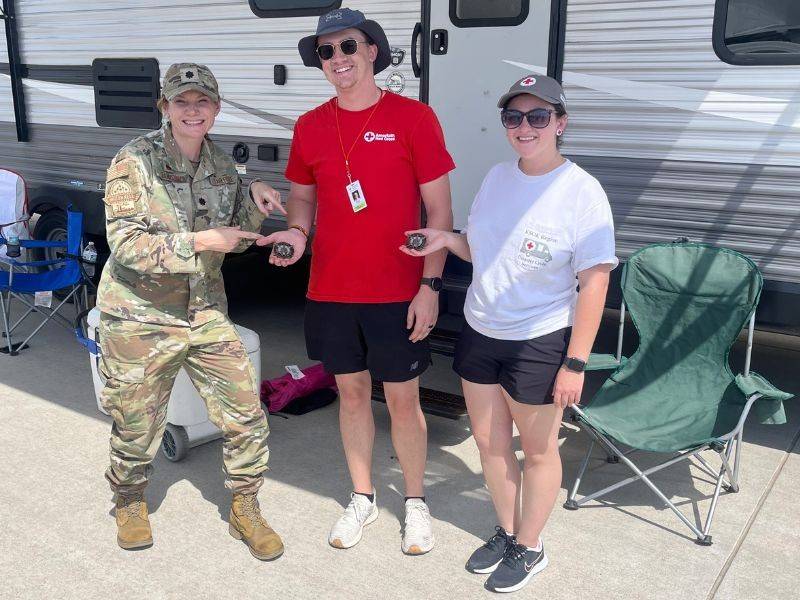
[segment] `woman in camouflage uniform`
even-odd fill
[[[264,216],[274,209],[283,211],[277,191],[269,190],[254,201],[246,197],[231,159],[206,136],[221,108],[217,82],[210,70],[202,65],[184,63],[172,65],[166,73],[158,106],[165,118],[162,128],[131,141],[116,155],[107,174],[105,201],[107,236],[111,252],[100,281],[97,303],[102,312],[99,332],[102,351],[101,369],[106,381],[101,400],[114,419],[111,435],[111,463],[105,475],[117,495],[116,512],[119,545],[127,550],[152,545],[151,527],[143,494],[165,426],[168,400],[179,369],[183,366],[206,403],[210,420],[224,432],[223,454],[227,486],[233,493],[229,530],[232,536],[245,541],[255,557],[266,561],[283,554],[282,541],[261,516],[256,496],[268,461],[268,425],[258,397],[258,381],[241,340],[227,314],[227,303],[220,269],[226,252],[243,250],[256,239]]]

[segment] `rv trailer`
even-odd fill
[[[619,253],[623,259],[645,244],[683,237],[733,248],[753,258],[766,278],[758,327],[800,333],[800,249],[798,195],[800,185],[800,5],[796,0],[353,0],[346,4],[383,24],[392,48],[392,65],[376,77],[379,86],[429,103],[437,112],[458,168],[451,174],[456,228],[464,227],[471,201],[490,165],[512,156],[498,122],[496,98],[524,73],[546,73],[564,81],[570,121],[563,151],[599,179],[607,191],[615,218]],[[29,185],[30,209],[39,215],[34,234],[39,239],[63,238],[66,228],[58,208],[71,203],[86,214],[89,234],[101,244],[104,233],[102,199],[105,171],[112,157],[128,140],[160,124],[155,104],[160,74],[174,61],[207,63],[218,78],[225,99],[212,137],[234,156],[244,180],[257,176],[286,192],[283,172],[296,118],[334,93],[319,71],[302,66],[296,42],[315,28],[317,16],[342,4],[332,0],[117,0],[3,0],[6,43],[0,57],[0,165],[21,172]],[[449,261],[442,307],[457,319],[469,275],[464,264]]]

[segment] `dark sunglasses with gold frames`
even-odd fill
[[[358,44],[369,44],[369,42],[352,39],[348,38],[337,43],[327,43],[318,45],[316,51],[320,59],[326,61],[334,57],[336,47],[338,46],[343,55],[354,55],[358,50]]]

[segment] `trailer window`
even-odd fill
[[[273,18],[299,16],[317,16],[338,8],[342,5],[340,0],[249,0],[249,4],[253,12],[259,17]]]
[[[529,10],[529,0],[450,0],[450,17],[453,24],[459,27],[486,27],[519,25],[526,20]]]
[[[713,46],[720,59],[731,64],[742,65],[765,65],[800,64],[800,3],[796,0],[717,0],[715,10],[713,29]]]

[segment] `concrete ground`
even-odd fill
[[[378,429],[373,464],[381,518],[367,529],[362,543],[349,551],[335,550],[326,544],[327,532],[348,499],[349,484],[338,431],[336,404],[300,417],[271,417],[271,470],[259,496],[266,516],[286,542],[286,555],[272,563],[260,563],[226,532],[230,496],[223,486],[220,440],[193,449],[185,461],[171,464],[159,454],[148,495],[156,544],[150,549],[129,553],[116,546],[112,496],[102,476],[107,462],[110,419],[96,410],[87,355],[66,330],[49,325],[20,357],[0,356],[0,482],[0,579],[3,598],[440,598],[444,599],[490,597],[480,576],[468,574],[462,566],[471,552],[492,532],[495,519],[467,422],[429,417],[428,499],[435,521],[437,545],[426,557],[405,557],[400,551],[402,477],[390,442],[388,413],[382,403],[373,404]],[[564,488],[544,534],[551,565],[516,597],[558,599],[797,599],[800,540],[800,406],[788,401],[789,424],[765,427],[752,421],[746,426],[740,492],[722,496],[714,521],[712,547],[695,546],[687,528],[640,482],[576,512],[563,510]],[[302,298],[289,280],[277,278],[275,286],[248,286],[246,273],[230,276],[233,319],[261,333],[263,377],[280,375],[285,364],[308,365],[302,342]],[[654,478],[691,519],[707,512],[713,487],[706,476],[683,462]],[[800,393],[800,353],[758,346],[753,367],[783,389]],[[567,423],[561,433],[565,488],[570,485],[587,445],[586,437]],[[599,458],[593,462],[583,489],[594,488],[628,475],[623,465],[607,465]],[[458,386],[446,360],[439,357],[423,383],[445,390]],[[605,331],[600,344],[610,344],[614,333]],[[595,374],[588,385],[594,390],[603,378]],[[741,365],[741,351],[736,351],[731,363]]]

